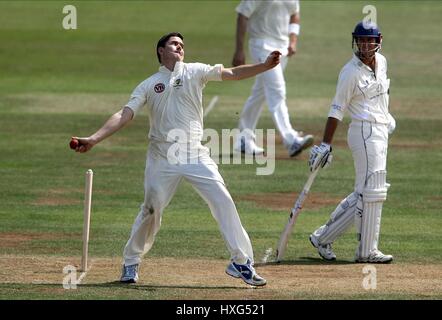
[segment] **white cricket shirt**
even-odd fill
[[[236,11],[248,18],[248,31],[250,39],[266,39],[274,43],[276,47],[284,48],[288,47],[289,41],[289,30],[290,16],[300,12],[299,0],[270,0],[266,1],[258,0],[242,0],[240,4],[237,6]]]
[[[140,83],[134,90],[126,106],[132,109],[135,116],[146,103],[148,109],[150,126],[149,139],[155,142],[175,142],[170,138],[170,134],[174,132],[183,132],[186,136],[187,142],[193,142],[199,145],[203,135],[203,120],[202,91],[208,81],[222,81],[222,72],[223,64],[218,64],[214,66],[198,63],[189,63],[177,62],[172,72],[164,66],[160,67],[158,72]]]
[[[389,87],[390,79],[387,78],[387,62],[383,55],[376,53],[376,58],[375,73],[355,55],[342,69],[339,75],[335,97],[332,102],[328,116],[342,120],[344,115],[344,111],[348,109],[352,119],[357,120],[383,124],[389,124],[391,116],[388,109],[389,101]]]

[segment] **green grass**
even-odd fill
[[[58,239],[34,239],[19,247],[0,245],[0,254],[74,256],[81,256],[82,204],[85,170],[94,169],[94,187],[90,250],[91,257],[120,257],[143,196],[143,175],[147,140],[148,120],[145,112],[127,128],[99,145],[90,154],[78,155],[67,148],[70,135],[88,135],[101,126],[106,119],[123,105],[134,87],[158,68],[154,47],[159,37],[168,31],[179,30],[185,35],[186,60],[229,65],[233,53],[236,1],[130,2],[73,1],[78,11],[78,30],[66,31],[61,28],[63,2],[54,1],[24,2],[1,1],[0,6],[0,189],[0,233],[22,233],[65,234]],[[384,36],[383,52],[389,60],[389,75],[392,80],[391,108],[399,125],[390,142],[388,165],[388,181],[392,184],[382,219],[381,246],[384,251],[394,253],[398,263],[441,263],[442,159],[442,71],[439,59],[442,44],[438,22],[442,13],[442,4],[435,1],[384,1],[375,3]],[[302,33],[297,56],[289,64],[286,74],[290,113],[296,127],[315,134],[319,141],[340,68],[351,56],[351,31],[356,21],[362,18],[361,10],[365,2],[303,1],[302,6]],[[237,205],[242,221],[252,240],[257,259],[261,259],[266,249],[274,246],[287,219],[287,210],[275,211],[238,199],[245,194],[273,192],[299,192],[307,177],[307,155],[299,159],[277,161],[275,174],[268,176],[255,176],[256,165],[220,165],[220,170]],[[228,259],[228,254],[216,224],[204,202],[188,184],[182,184],[165,213],[161,229],[149,257]],[[218,130],[236,127],[242,105],[250,91],[253,79],[232,83],[210,83],[205,90],[207,102],[213,95],[220,95],[220,103],[205,122],[205,126]],[[347,119],[337,131],[334,163],[331,168],[320,173],[312,191],[343,199],[351,191],[354,183],[351,153],[345,146]],[[311,231],[326,221],[334,206],[317,209],[305,208],[299,219],[287,253],[288,261],[317,256],[306,239]],[[137,290],[98,287],[63,296],[67,299],[174,298],[173,290],[146,290],[139,296]],[[55,294],[30,285],[0,284],[0,298],[54,298]],[[336,254],[345,261],[352,259],[356,240],[350,232],[336,242]],[[264,128],[274,127],[266,110],[258,125]],[[326,296],[299,293],[304,298],[331,298]],[[384,298],[410,298],[395,294]],[[303,104],[312,106],[298,109]]]

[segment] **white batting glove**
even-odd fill
[[[311,148],[309,162],[309,166],[311,171],[312,171],[316,170],[320,165],[322,168],[329,166],[332,160],[332,153],[331,155],[332,150],[331,146],[328,144],[323,142],[320,146],[315,145]]]

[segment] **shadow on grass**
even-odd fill
[[[279,262],[275,261],[270,261],[263,263],[255,263],[254,266],[257,267],[263,267],[271,265],[326,265],[340,265],[355,264],[355,261],[341,260],[327,261],[320,258],[306,257],[300,257],[300,259],[294,260],[284,260]]]
[[[147,285],[135,284],[128,284],[122,283],[118,281],[112,281],[112,282],[92,284],[80,284],[81,287],[92,287],[99,288],[103,287],[105,288],[116,287],[120,287],[128,289],[144,290],[167,289],[186,289],[207,290],[231,289],[249,289],[248,285],[244,287],[230,286],[212,286],[190,285],[151,285],[145,284]]]
[[[244,284],[244,287],[234,286],[216,286],[182,285],[156,285],[130,284],[122,283],[118,281],[112,281],[112,282],[80,284],[77,285],[78,288],[115,288],[130,289],[151,291],[159,289],[183,289],[204,290],[237,289],[243,290],[245,289],[249,290],[250,286]],[[10,287],[14,288],[21,287],[50,287],[63,288],[61,283],[2,283],[0,283],[0,288],[6,288]]]

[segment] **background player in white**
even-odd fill
[[[290,156],[295,156],[313,143],[313,135],[307,135],[302,137],[300,133],[293,128],[290,122],[286,99],[286,85],[283,72],[288,62],[288,58],[295,55],[297,48],[297,41],[300,30],[300,9],[298,0],[281,1],[275,0],[262,1],[258,0],[243,0],[236,8],[237,13],[236,48],[232,63],[234,67],[245,63],[244,42],[246,31],[249,35],[249,46],[250,54],[255,63],[264,61],[270,52],[277,50],[282,53],[281,64],[271,70],[257,76],[250,96],[247,100],[240,115],[239,126],[241,133],[236,139],[235,150],[250,154],[262,154],[264,150],[256,145],[254,132],[266,101],[275,125],[281,136]]]
[[[203,116],[202,99],[202,91],[207,81],[236,80],[254,76],[278,65],[280,61],[280,52],[271,52],[265,62],[252,65],[245,65],[233,68],[225,68],[220,64],[214,66],[198,63],[184,63],[184,47],[183,36],[178,33],[171,33],[162,37],[157,44],[157,56],[161,65],[158,72],[139,84],[133,92],[129,101],[123,109],[115,114],[94,134],[86,138],[78,138],[80,145],[76,152],[85,152],[101,141],[126,125],[139,111],[146,104],[148,108],[150,124],[149,138],[150,143],[147,157],[145,175],[145,198],[132,229],[131,235],[124,249],[124,262],[121,281],[130,283],[138,281],[138,267],[144,254],[148,252],[153,244],[155,236],[159,230],[163,211],[173,196],[179,183],[183,179],[189,181],[199,194],[208,204],[212,214],[219,226],[231,256],[231,261],[226,270],[227,274],[242,279],[250,285],[261,286],[266,284],[266,280],[259,276],[253,268],[253,251],[249,237],[242,226],[237,210],[214,161],[210,158],[208,149],[201,145]],[[179,129],[185,133],[187,139],[177,158],[171,158],[169,152],[176,144],[175,136],[170,133]]]
[[[352,35],[353,58],[344,66],[340,73],[335,96],[331,106],[321,146],[315,146],[311,149],[309,165],[311,170],[331,162],[331,142],[338,124],[343,118],[344,111],[349,110],[352,120],[348,130],[348,143],[353,156],[356,176],[354,192],[349,195],[342,201],[331,215],[330,220],[314,232],[310,237],[310,241],[318,250],[321,257],[327,260],[334,260],[337,256],[332,252],[331,244],[349,227],[356,222],[359,243],[356,253],[356,262],[380,263],[388,263],[393,260],[393,256],[384,254],[378,250],[378,243],[380,230],[382,206],[386,198],[389,185],[386,181],[386,169],[388,138],[395,128],[395,121],[389,112],[389,80],[387,76],[387,63],[385,57],[378,53],[382,43],[382,36],[377,26],[373,24],[360,22],[356,26]]]

